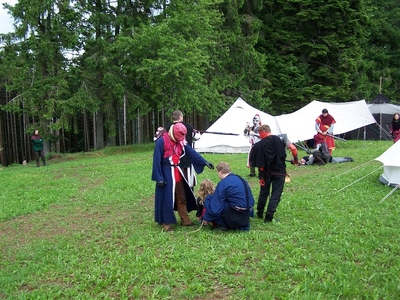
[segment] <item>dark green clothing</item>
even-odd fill
[[[43,140],[41,136],[35,136],[35,135],[31,137],[31,138],[33,145],[33,150],[34,152],[38,152],[43,150]]]
[[[31,139],[33,146],[34,157],[36,162],[37,167],[41,166],[40,165],[39,160],[40,157],[42,159],[43,165],[43,166],[47,166],[46,165],[45,157],[43,147],[44,142],[42,137],[39,135],[34,135],[30,137],[32,138]]]

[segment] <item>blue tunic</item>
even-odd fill
[[[250,188],[246,181],[246,188],[239,177],[231,173],[219,182],[213,194],[207,196],[204,202],[205,212],[203,219],[208,222],[213,222],[219,225],[227,226],[226,225],[223,220],[224,211],[228,209],[228,206],[236,206],[242,208],[246,208],[247,204],[245,187],[248,191],[249,199],[249,206],[253,208],[255,201]]]
[[[164,138],[159,138],[156,142],[153,157],[152,180],[156,182],[165,182],[165,186],[161,187],[156,185],[155,194],[155,220],[159,225],[166,224],[173,224],[178,223],[173,210],[177,210],[175,200],[175,187],[174,168],[178,168],[182,176],[185,189],[187,210],[189,212],[197,209],[196,200],[194,195],[183,175],[181,168],[178,166],[171,166],[169,157],[164,158]],[[184,150],[181,157],[185,155],[189,158],[197,174],[201,174],[203,171],[207,161],[197,152],[192,147],[185,145]]]

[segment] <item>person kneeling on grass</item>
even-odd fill
[[[220,162],[216,168],[218,175],[221,180],[217,185],[214,193],[207,196],[206,197],[203,204],[205,210],[201,218],[203,225],[212,225],[215,230],[250,230],[250,217],[253,217],[254,213],[253,207],[255,202],[250,188],[246,180],[239,176],[232,173],[229,165],[225,162]]]
[[[196,200],[197,204],[197,209],[196,216],[201,222],[202,217],[203,217],[205,212],[204,205],[204,201],[207,196],[213,194],[215,190],[215,187],[212,181],[208,179],[204,179],[201,183],[198,192],[198,196]]]

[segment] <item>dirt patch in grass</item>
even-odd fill
[[[148,198],[140,200],[140,203],[132,204],[126,203],[119,205],[95,207],[79,206],[70,207],[59,205],[55,205],[44,211],[29,215],[21,216],[11,220],[5,221],[0,223],[0,253],[5,249],[17,249],[31,243],[42,241],[55,241],[59,238],[81,232],[91,233],[95,233],[101,229],[103,236],[109,236],[115,227],[101,225],[106,224],[116,224],[116,226],[125,226],[125,224],[138,224],[142,223],[142,218],[148,218],[139,213],[140,218],[137,218],[138,212],[137,208],[152,205],[154,199]]]

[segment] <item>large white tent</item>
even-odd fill
[[[331,115],[335,118],[336,123],[333,132],[335,135],[345,133],[350,131],[376,122],[364,100],[339,103],[329,103],[318,101],[313,101],[302,108],[290,114],[281,115],[276,117],[280,128],[282,132],[287,134],[289,139],[293,142],[301,141],[311,139],[316,134],[315,125],[315,119],[322,113],[322,109],[326,108]]]
[[[294,142],[312,139],[315,133],[315,120],[321,113],[323,108],[328,109],[329,113],[334,117],[337,123],[334,128],[334,134],[341,134],[376,122],[364,100],[342,103],[327,103],[319,101],[313,101],[304,107],[293,113],[274,117],[251,106],[239,97],[232,106],[214,123],[202,135],[200,140],[195,143],[195,147],[198,152],[223,153],[245,153],[249,151],[250,145],[248,138],[243,133],[247,121],[251,123],[255,114],[259,114],[261,119],[261,124],[266,124],[270,126],[273,134],[287,134],[290,141]]]
[[[383,174],[380,175],[379,181],[387,185],[395,186],[400,184],[400,142],[397,142],[391,146],[391,147],[378,157],[374,159],[383,163]]]
[[[214,123],[202,134],[200,140],[195,143],[195,149],[199,152],[222,153],[245,153],[249,151],[250,147],[249,138],[244,135],[244,130],[248,121],[252,125],[252,120],[255,115],[259,113],[262,124],[268,124],[271,128],[272,132],[281,133],[275,117],[259,110],[251,106],[239,97],[230,108]]]

